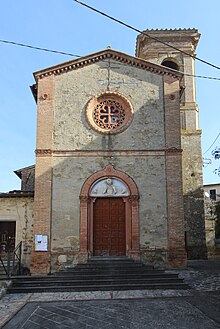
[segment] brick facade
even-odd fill
[[[180,101],[179,96],[179,82],[169,77],[164,77],[165,118],[166,146],[167,146],[166,157],[166,168],[167,190],[168,223],[168,263],[170,267],[186,267],[186,261],[185,238],[185,232],[183,202],[182,175],[182,155],[180,133],[179,135],[180,127],[180,115],[178,105]]]
[[[35,244],[33,248],[30,268],[32,273],[39,274],[45,274],[50,272],[50,247],[51,225],[51,205],[52,183],[52,160],[50,150],[52,147],[53,125],[54,97],[54,76],[50,76],[41,81],[38,85],[38,103],[37,126],[37,144],[35,172],[35,185],[34,208],[34,235],[48,235],[48,244],[49,246],[48,251],[35,251]]]
[[[102,177],[109,178],[115,177],[123,181],[130,191],[128,196],[124,197],[126,222],[126,255],[135,259],[140,259],[144,262],[173,267],[184,267],[186,258],[184,238],[181,161],[179,91],[181,74],[148,62],[111,50],[106,50],[86,57],[35,73],[38,92],[38,113],[36,161],[34,234],[47,235],[49,240],[48,251],[33,251],[31,262],[31,273],[48,273],[68,264],[83,262],[93,254],[93,233],[92,229],[93,215],[93,201],[89,194],[91,185]],[[111,134],[104,134],[93,128],[86,117],[87,104],[100,95],[119,95],[129,107],[132,118],[123,129]]]

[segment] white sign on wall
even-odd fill
[[[35,251],[48,251],[48,236],[46,235],[35,235]]]

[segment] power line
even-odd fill
[[[200,78],[214,80],[220,81],[220,78],[207,76],[197,75],[188,74],[180,71],[177,72],[179,72],[186,76],[192,76],[190,77]]]
[[[134,31],[145,35],[150,38],[167,46],[184,54],[203,63],[219,70],[220,70],[220,67],[202,59],[196,56],[179,49],[155,37],[153,37],[145,32],[146,31],[142,31],[130,25],[103,12],[78,0],[72,0],[75,2],[90,9],[91,10],[116,22]]]
[[[55,50],[49,49],[47,48],[39,47],[31,45],[20,43],[14,41],[4,40],[0,39],[0,41],[1,43],[10,44],[14,45],[28,48],[36,50],[48,52],[58,54],[65,55],[79,58],[83,56],[81,55]],[[207,79],[220,81],[220,78],[208,76],[196,75],[189,74],[179,71],[177,72],[179,72],[186,76],[191,76],[191,77]],[[119,63],[121,62],[117,63],[121,65],[127,65],[124,63]],[[102,60],[100,61],[106,62],[106,60]]]
[[[1,40],[0,38],[0,42],[8,44],[16,45],[18,46],[25,47],[37,50],[48,52],[59,54],[66,55],[74,57],[81,57],[81,56],[74,54],[60,51],[48,49],[48,48],[37,47],[35,46],[25,44],[12,41],[5,40]]]
[[[219,133],[212,144],[211,145],[204,153],[203,155],[205,155],[211,148],[215,143],[216,142],[220,135],[220,133]]]

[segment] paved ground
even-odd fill
[[[119,329],[117,328],[148,329],[215,329],[220,328],[220,261],[196,261],[190,262],[187,270],[181,271],[180,275],[191,285],[192,289],[185,291],[160,291],[101,292],[77,293],[65,293],[17,294],[7,295],[2,298],[0,302],[0,327],[6,329],[33,329],[46,328],[51,329],[94,328]]]

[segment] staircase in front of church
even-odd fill
[[[22,276],[12,278],[12,284],[8,290],[8,293],[25,293],[44,292],[97,291],[137,290],[170,289],[188,289],[189,287],[179,278],[177,273],[168,272],[151,267],[124,257],[114,258],[93,257],[84,264],[79,264],[74,267],[68,267],[52,275],[44,276]]]

